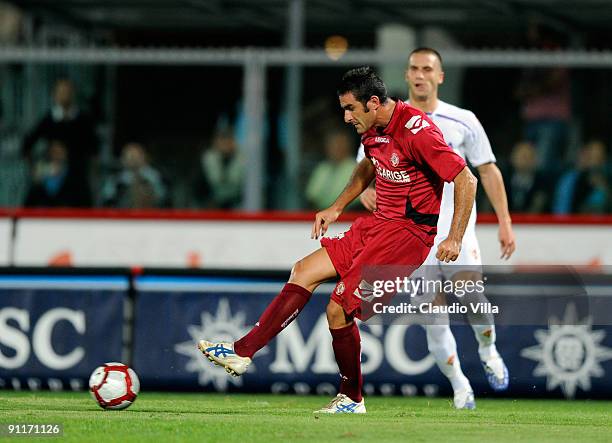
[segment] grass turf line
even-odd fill
[[[123,411],[105,411],[99,408],[86,392],[70,393],[0,391],[0,424],[19,423],[61,423],[64,427],[63,441],[158,441],[266,442],[277,441],[374,441],[379,442],[394,441],[429,442],[440,437],[444,442],[461,441],[528,441],[547,442],[571,441],[608,442],[612,440],[612,401],[592,401],[477,399],[477,411],[459,411],[452,409],[450,400],[437,398],[367,397],[366,404],[369,414],[313,417],[312,411],[325,405],[331,398],[311,396],[186,393],[141,393],[134,405]]]

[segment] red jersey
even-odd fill
[[[466,165],[465,161],[447,145],[440,131],[425,113],[401,101],[397,101],[389,124],[385,128],[373,127],[362,135],[365,154],[374,164],[376,171],[376,200],[377,210],[373,213],[377,217],[385,219],[406,221],[408,226],[415,226],[423,233],[435,235],[442,195],[444,181],[451,182]]]

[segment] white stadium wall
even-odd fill
[[[516,237],[517,247],[516,251],[509,261],[500,260],[500,249],[498,245],[498,233],[497,226],[493,224],[479,224],[477,228],[477,234],[480,244],[484,265],[497,265],[508,264],[517,266],[526,265],[563,265],[586,266],[595,268],[612,265],[612,226],[608,225],[552,224],[516,224],[514,229]]]
[[[0,266],[6,266],[10,264],[11,258],[11,251],[12,241],[11,237],[12,233],[12,220],[7,217],[0,217]]]
[[[310,252],[319,245],[316,241],[310,239],[311,224],[304,222],[177,221],[143,220],[125,220],[25,219],[18,222],[15,249],[15,264],[19,266],[45,266],[49,264],[96,267],[112,266],[116,267],[131,266],[184,268],[182,267],[203,268],[285,270],[296,260]],[[337,225],[335,231],[340,232],[347,229],[348,225]]]
[[[252,216],[204,214],[161,218],[163,213],[145,217],[118,215],[106,216],[102,213],[80,217],[71,213],[70,216],[30,217],[26,214],[18,217],[12,255],[14,266],[29,266],[67,265],[91,267],[118,267],[131,266],[182,268],[288,270],[295,261],[318,247],[318,242],[310,239],[311,223],[307,214],[279,216],[275,214]],[[537,223],[516,223],[517,252],[507,264],[518,266],[539,264],[552,265],[558,264],[599,267],[612,264],[612,223],[543,223],[540,218]],[[484,263],[488,265],[500,264],[496,225],[486,221],[477,227]],[[332,225],[328,236],[347,230],[350,221]],[[1,259],[6,261],[10,255],[6,242],[0,247]],[[0,223],[0,235],[7,239],[11,227]]]

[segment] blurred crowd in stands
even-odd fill
[[[513,148],[509,164],[503,169],[503,173],[509,201],[510,210],[515,213],[551,213],[560,215],[569,214],[603,214],[612,212],[611,183],[606,154],[606,147],[602,141],[594,139],[589,141],[580,148],[576,162],[571,166],[564,168],[548,168],[541,166],[536,145],[528,140],[518,142]]]
[[[96,124],[76,102],[75,86],[70,80],[62,79],[55,84],[53,105],[23,140],[22,153],[29,166],[30,182],[24,203],[25,207],[57,207],[172,208],[176,206],[173,200],[173,176],[151,157],[146,145],[138,140],[125,140],[115,159],[104,164],[100,160]],[[523,138],[515,143],[509,156],[498,156],[508,193],[510,208],[513,213],[600,214],[612,213],[611,171],[606,142],[596,138],[585,141],[575,154],[568,149],[568,127],[571,116],[568,73],[564,69],[526,70],[515,94],[522,102]],[[189,206],[193,208],[220,209],[237,209],[241,207],[246,167],[240,148],[240,138],[232,125],[223,120],[202,149],[194,149],[195,174],[186,177],[191,197]],[[354,166],[358,140],[349,128],[329,126],[318,140],[312,165],[302,178],[303,199],[308,208],[321,209],[330,205],[349,179]],[[486,198],[479,200],[480,211],[488,211]],[[350,209],[361,210],[360,203],[355,202]]]

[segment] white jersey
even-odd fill
[[[472,112],[439,100],[438,105],[434,112],[427,114],[441,131],[447,144],[459,155],[465,160],[469,162],[471,166],[476,167],[496,161],[489,141],[484,129],[476,117]],[[440,214],[437,226],[437,232],[436,243],[447,237],[450,230],[454,209],[454,183],[444,183],[443,195],[440,210]],[[476,214],[476,207],[475,202],[466,230],[466,234],[475,232]],[[363,145],[361,145],[357,156],[358,163],[365,157]]]

